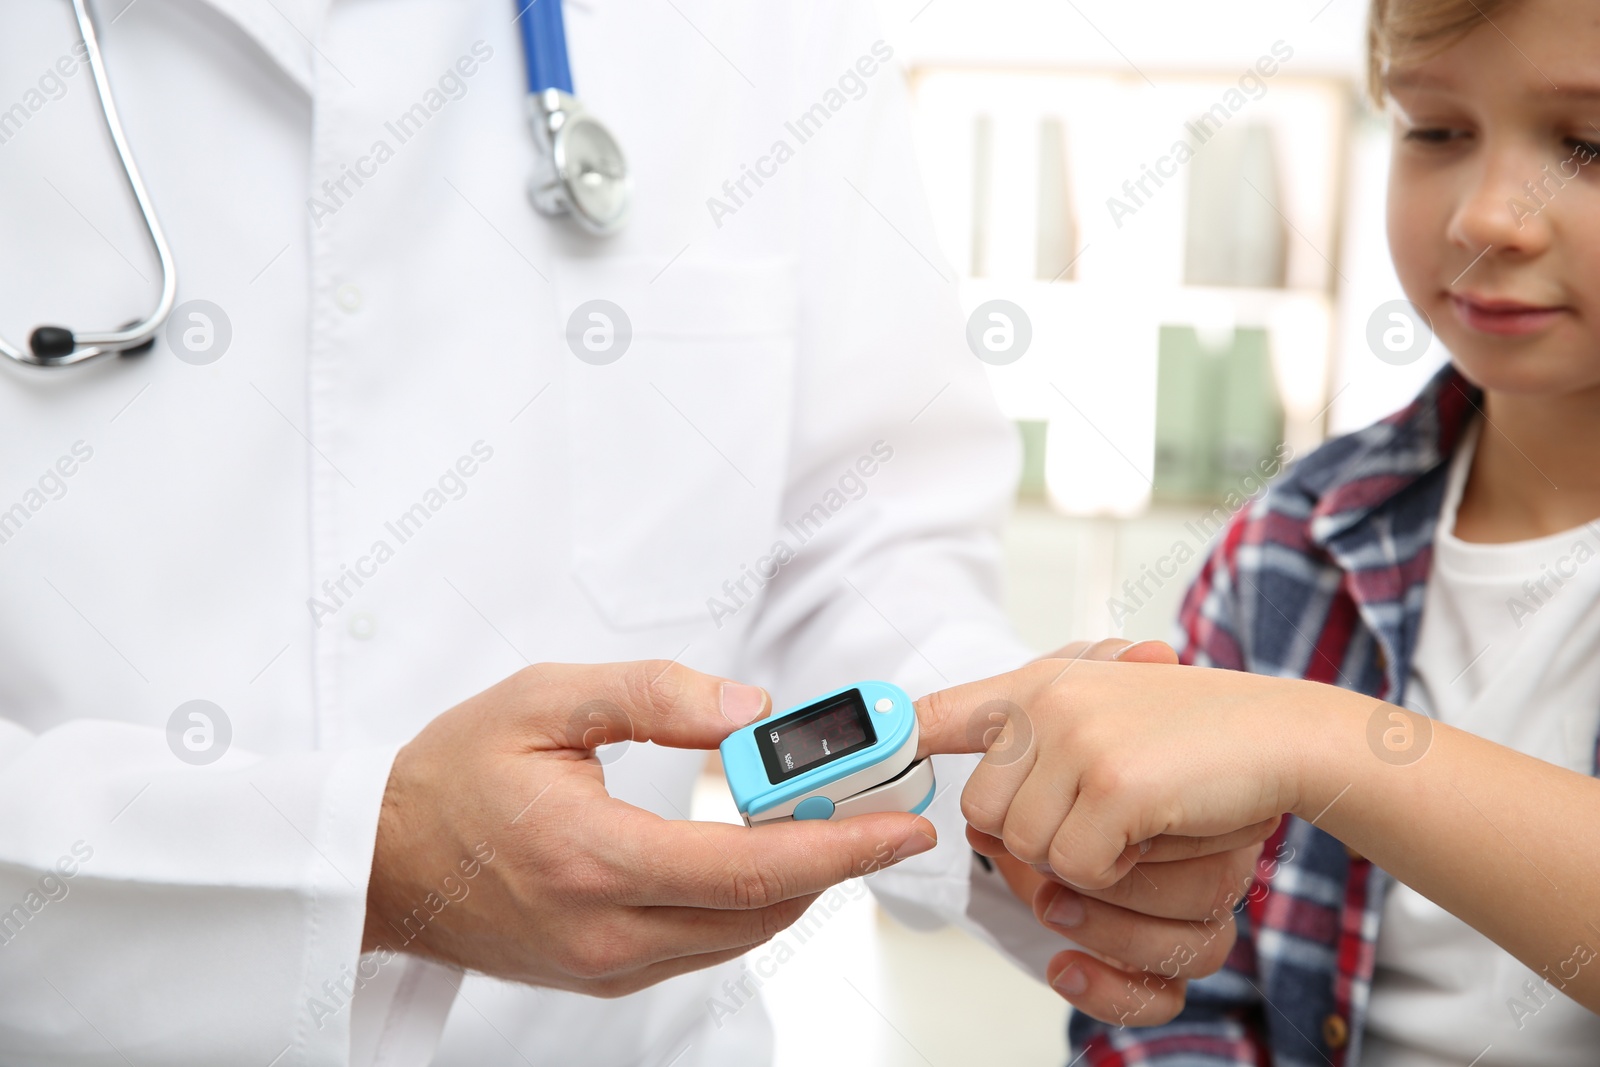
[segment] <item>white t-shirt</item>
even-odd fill
[[[1457,511],[1480,432],[1474,428],[1453,460],[1405,705],[1445,723],[1585,775],[1593,773],[1600,714],[1600,522],[1534,541],[1490,545],[1462,542],[1454,534]],[[1474,929],[1414,891],[1396,882],[1384,902],[1362,1064],[1384,1067],[1590,1067],[1600,1060],[1600,1016],[1593,1015]],[[1463,801],[1462,819],[1494,818],[1493,810],[1477,813]]]

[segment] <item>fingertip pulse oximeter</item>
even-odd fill
[[[930,759],[916,760],[918,726],[914,706],[906,692],[891,683],[868,681],[836,690],[816,700],[741,728],[723,740],[720,750],[725,776],[745,825],[791,820],[836,819],[877,812],[921,813],[934,799],[936,783]]]

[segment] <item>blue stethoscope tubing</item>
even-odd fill
[[[570,95],[574,94],[561,0],[516,0],[520,12],[518,21],[526,58],[528,89],[531,94],[537,94],[549,89],[557,89]]]

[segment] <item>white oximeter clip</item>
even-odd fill
[[[879,812],[921,813],[933,800],[936,784],[930,760],[917,761],[918,731],[914,706],[905,691],[889,683],[868,681],[836,690],[818,699],[739,729],[723,741],[720,747],[724,771],[739,812],[747,825],[785,820],[834,819]]]

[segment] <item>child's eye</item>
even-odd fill
[[[1405,140],[1412,142],[1432,146],[1445,145],[1468,136],[1463,130],[1441,127],[1420,127],[1406,131]]]

